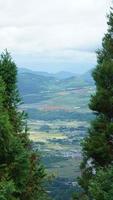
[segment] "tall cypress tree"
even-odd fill
[[[20,152],[22,150],[20,144],[20,150],[18,149],[19,151],[17,151],[16,147],[14,144],[15,139],[12,133],[13,133],[13,129],[10,123],[8,114],[7,110],[4,106],[5,96],[5,84],[3,81],[1,77],[0,78],[0,199],[3,200],[15,200],[17,199],[15,195],[17,194],[18,189],[17,185],[18,185],[14,177],[13,171],[13,169],[16,173],[17,171],[15,167],[16,166],[17,162],[15,164],[16,159],[19,155],[19,152],[21,156],[23,153],[24,152]],[[26,159],[22,161],[25,162],[26,162]],[[24,169],[21,164],[21,168],[22,167],[24,171]],[[22,160],[20,158],[20,163]],[[17,138],[16,141],[17,142],[18,142]],[[13,149],[14,151],[14,152],[12,151]],[[15,168],[15,171],[14,169]],[[19,183],[19,180],[18,181]]]
[[[40,163],[40,160],[36,153],[32,151],[30,139],[29,140],[25,125],[25,115],[17,109],[20,102],[19,94],[17,88],[17,68],[10,55],[7,50],[0,56],[0,200],[36,200],[47,199],[47,197],[43,187],[43,182],[45,175],[44,169]]]
[[[23,125],[24,117],[24,113],[18,111],[18,106],[19,106],[21,102],[21,97],[20,99],[19,94],[17,86],[17,69],[16,65],[12,59],[10,53],[6,50],[1,54],[0,65],[0,75],[5,84],[5,97],[4,106],[7,110],[9,115],[9,119],[11,123],[13,126],[14,131],[18,133],[22,132],[24,129]]]
[[[81,165],[81,178],[79,179],[79,183],[82,187],[83,191],[80,196],[79,196],[74,199],[97,199],[93,197],[91,197],[91,191],[93,191],[93,189],[89,190],[89,186],[92,179],[98,172],[99,168],[103,168],[103,170],[107,168],[111,165],[113,164],[113,15],[112,8],[110,14],[108,17],[108,29],[102,41],[102,49],[97,51],[97,65],[92,74],[96,86],[96,90],[95,94],[91,96],[91,99],[89,104],[89,108],[93,111],[95,115],[95,119],[92,121],[88,132],[88,136],[85,139],[83,143],[83,161]]]

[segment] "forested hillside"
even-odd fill
[[[89,71],[86,73],[81,75],[77,75],[70,73],[66,72],[65,71],[63,76],[63,72],[55,74],[51,74],[42,72],[33,71],[25,69],[18,69],[18,85],[21,95],[40,93],[49,91],[54,92],[55,90],[59,90],[74,89],[77,87],[82,87],[91,85],[90,86],[94,85],[93,79],[92,79],[91,75],[91,71]],[[64,74],[68,74],[67,76]],[[61,77],[62,74],[62,79]]]

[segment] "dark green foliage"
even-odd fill
[[[113,198],[113,166],[109,166],[108,168],[103,170],[104,169],[100,169],[97,173],[96,176],[93,177],[89,184],[89,190],[91,194],[91,195],[94,199],[98,200],[102,199],[103,200],[112,200]]]
[[[93,121],[89,130],[89,134],[86,138],[83,144],[83,151],[85,155],[85,157],[93,159],[92,160],[92,164],[93,164],[98,167],[99,166],[103,166],[107,165],[111,163],[113,159],[113,154],[112,141],[113,123],[108,121],[108,120],[103,117],[105,116],[99,116],[94,120],[96,121]]]
[[[111,118],[112,118],[113,114],[113,77],[112,79],[113,73],[113,61],[111,60],[109,61],[103,61],[103,63],[102,64],[97,66],[95,70],[93,72],[93,77],[96,83],[97,89],[96,94],[92,96],[91,101],[89,106],[90,108],[91,109],[98,114],[104,114],[106,117]]]
[[[91,96],[91,99],[89,105],[90,109],[94,112],[96,118],[92,121],[88,132],[88,136],[85,139],[82,145],[83,149],[83,161],[81,165],[81,178],[79,179],[79,183],[84,191],[74,199],[81,199],[81,200],[85,199],[92,200],[92,199],[99,200],[104,200],[113,199],[112,176],[112,168],[109,168],[109,165],[113,165],[113,14],[111,8],[111,12],[108,18],[108,31],[105,35],[102,42],[102,49],[97,52],[97,65],[92,74],[96,86],[96,90],[95,94]]]
[[[15,188],[14,183],[10,180],[4,179],[0,181],[0,200],[16,200],[16,199],[13,194],[15,192]]]
[[[16,88],[16,77],[17,71],[15,63],[13,62],[10,55],[7,51],[7,50],[3,53],[2,53],[0,61],[0,75],[5,84],[5,104],[7,107],[7,108],[15,106],[16,103],[17,105],[17,99],[15,94]]]
[[[26,121],[24,113],[18,110],[18,105],[20,104],[20,100],[17,88],[17,84],[16,79],[17,71],[15,63],[13,62],[9,53],[6,51],[1,55],[0,62],[0,200],[42,200],[42,199],[46,200],[47,196],[43,188],[43,183],[45,175],[44,169],[40,163],[40,159],[37,157],[36,153],[32,151],[31,147],[31,143],[28,138]]]

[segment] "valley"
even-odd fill
[[[48,187],[48,189],[54,199],[57,200],[63,199],[68,200],[71,198],[70,195],[75,188],[76,184],[76,179],[80,172],[79,168],[81,160],[81,143],[83,139],[87,133],[89,122],[93,117],[93,116],[88,107],[90,95],[94,93],[95,89],[94,84],[89,73],[84,75],[78,76],[67,77],[62,79],[60,74],[60,78],[50,77],[46,75],[41,75],[33,74],[33,72],[19,72],[19,88],[24,102],[19,109],[25,110],[28,114],[28,123],[30,139],[33,141],[33,148],[39,151],[41,155],[42,161],[46,168],[49,175],[54,175],[55,177],[52,182]],[[60,191],[58,197],[56,191],[58,190],[60,185]],[[64,195],[60,197],[60,192]],[[24,84],[24,88],[20,87]]]

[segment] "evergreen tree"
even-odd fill
[[[7,50],[1,55],[0,62],[0,151],[0,200],[38,200],[47,199],[47,197],[43,187],[43,183],[45,175],[44,169],[41,164],[39,158],[35,152],[33,152],[31,143],[28,137],[26,126],[24,113],[19,111],[18,107],[20,100],[17,88],[17,68],[10,55]]]
[[[5,94],[4,106],[7,110],[9,115],[9,119],[12,125],[13,125],[13,130],[14,128],[15,133],[19,133],[23,131],[24,130],[25,122],[25,116],[24,112],[22,112],[18,111],[18,107],[21,103],[21,98],[20,100],[19,93],[17,87],[17,69],[16,64],[15,64],[7,50],[1,54],[0,65],[0,75],[5,84],[5,91],[4,96]]]
[[[112,200],[113,198],[113,166],[111,166],[107,167],[109,168],[103,169],[98,170],[96,176],[95,176],[90,180],[89,185],[89,190],[92,198],[98,200],[102,199],[103,200]]]
[[[85,139],[82,146],[83,148],[83,161],[81,165],[81,178],[79,179],[79,183],[83,189],[80,195],[74,199],[91,199],[100,200],[94,195],[92,198],[91,194],[92,188],[90,188],[90,181],[91,183],[93,177],[97,175],[99,169],[102,168],[103,170],[109,167],[109,165],[112,165],[113,161],[113,15],[112,8],[110,14],[108,17],[108,30],[103,39],[102,44],[102,49],[98,51],[97,52],[97,65],[92,74],[96,86],[96,90],[95,94],[91,96],[91,99],[89,104],[89,108],[93,111],[95,115],[95,119],[91,122],[91,125],[88,132],[88,136]],[[103,200],[105,198],[99,198]],[[95,183],[98,180],[96,179]]]

